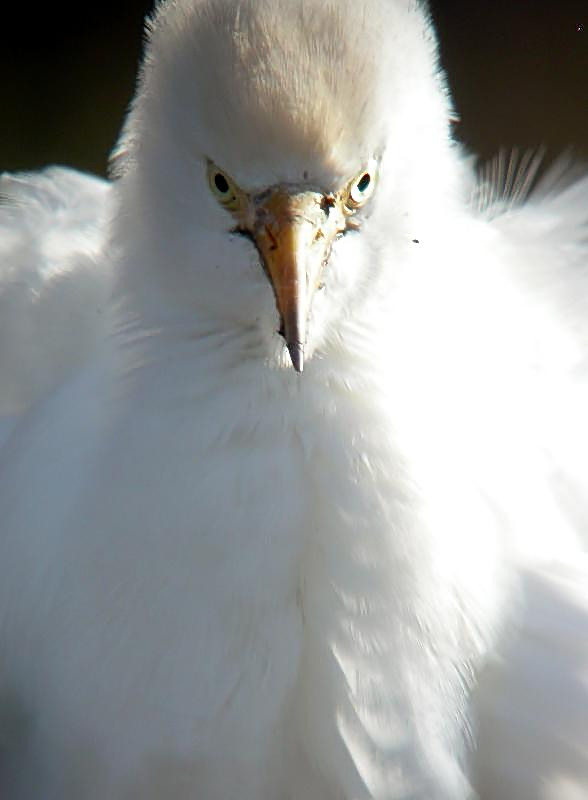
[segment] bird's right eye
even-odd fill
[[[209,184],[211,191],[221,205],[229,211],[237,211],[242,208],[245,195],[242,191],[230,177],[213,163],[209,162],[207,171]]]

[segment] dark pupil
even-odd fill
[[[358,190],[363,193],[368,187],[371,181],[371,176],[366,172],[359,181],[357,185]]]
[[[221,173],[217,173],[214,177],[215,186],[220,193],[223,194],[227,193],[229,190],[229,185],[227,180]]]

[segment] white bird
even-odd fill
[[[479,180],[450,133],[451,108],[428,15],[419,3],[401,0],[171,0],[157,7],[136,95],[113,159],[116,178],[108,185],[62,171],[4,179],[0,227],[1,410],[13,428],[0,454],[0,796],[16,800],[418,800],[571,800],[588,795],[588,565],[586,561],[586,420],[588,180],[548,179],[522,204],[528,167]]]

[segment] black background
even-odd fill
[[[132,92],[143,39],[143,18],[151,9],[151,0],[122,0],[118,2],[22,5],[22,10],[10,2],[11,16],[0,15],[0,170],[34,169],[48,163],[62,163],[104,174],[109,150],[114,142]],[[571,146],[576,154],[588,160],[588,0],[432,0],[430,4],[439,31],[442,58],[461,120],[455,131],[471,150],[489,158],[502,146],[536,147],[545,144],[551,157]]]

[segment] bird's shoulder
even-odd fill
[[[40,274],[60,268],[63,257],[73,249],[90,252],[101,245],[101,235],[112,187],[108,181],[70,168],[53,166],[37,172],[7,173],[0,174],[0,249],[4,257],[2,269],[5,273],[10,267],[5,257],[26,247],[31,253],[43,256],[43,263],[36,265]]]
[[[528,398],[520,425],[521,429],[532,421],[530,440],[536,443],[557,506],[577,533],[585,548],[587,540],[586,532],[588,485],[586,481],[588,442],[585,412],[588,391],[588,174],[569,158],[561,158],[536,179],[541,160],[515,156],[498,158],[483,174],[478,186],[478,218],[486,226],[485,251],[479,258],[485,262],[487,274],[498,275],[500,291],[495,309],[496,331],[507,331],[506,343],[517,356],[516,370],[519,396]]]
[[[588,290],[588,271],[586,267],[588,256],[588,168],[564,155],[543,170],[541,153],[520,155],[515,151],[509,156],[501,154],[480,170],[473,192],[473,204],[479,217],[498,235],[504,247],[503,253],[513,277],[529,291],[538,293],[549,303],[567,304],[565,310],[569,321],[578,304],[569,302],[571,297],[578,297],[578,291]]]
[[[57,385],[71,369],[84,361],[99,336],[100,314],[110,294],[111,269],[105,253],[113,194],[112,185],[101,179],[68,168],[52,167],[36,173],[4,174],[0,176],[0,376],[0,425],[17,416]]]

